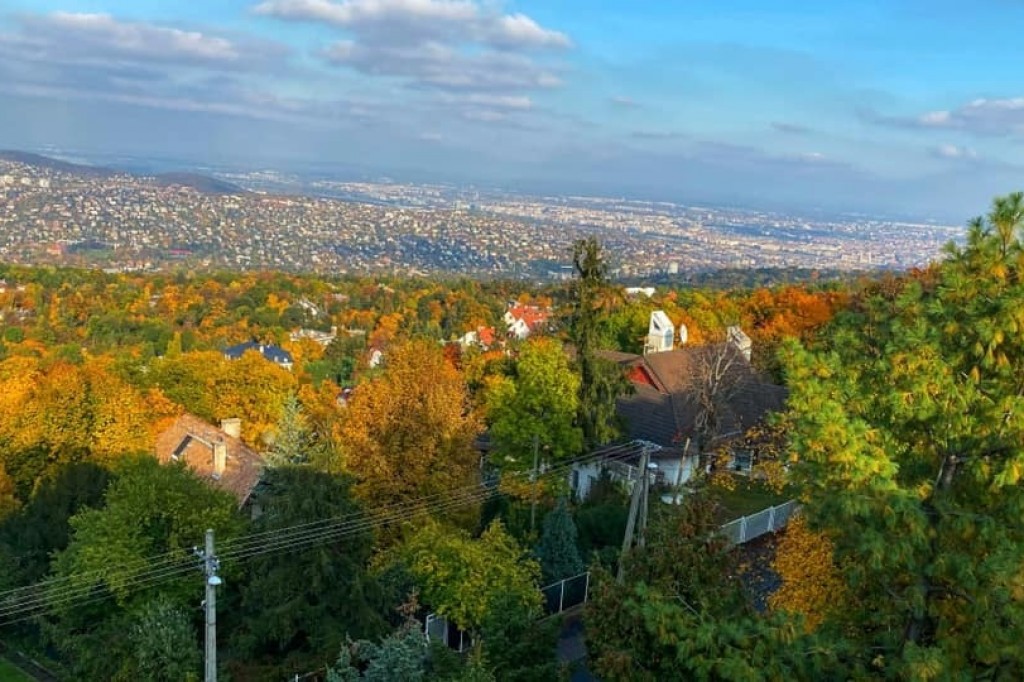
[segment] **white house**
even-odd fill
[[[665,448],[649,441],[636,440],[623,444],[607,446],[591,453],[582,463],[574,464],[570,473],[570,486],[576,499],[584,500],[604,473],[612,480],[624,484],[629,488],[640,479],[641,473],[640,465],[643,453],[647,450],[650,464],[648,474],[653,485],[662,484],[672,486],[682,485],[689,481],[697,467],[697,454],[678,448]]]

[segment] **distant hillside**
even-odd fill
[[[154,176],[158,185],[165,186],[175,185],[189,187],[206,194],[245,194],[247,191],[236,185],[212,177],[194,173],[184,172],[170,172]]]
[[[36,154],[13,150],[0,150],[0,160],[4,160],[49,169],[56,171],[96,177],[109,177],[117,173],[113,169],[72,163]]]
[[[120,171],[109,168],[72,163],[33,153],[13,150],[0,150],[0,159],[71,174],[103,178],[122,173],[139,177],[151,177],[157,185],[165,187],[170,186],[179,186],[188,187],[205,194],[246,194],[245,190],[233,184],[200,174],[188,172],[170,172],[155,175],[128,171]]]

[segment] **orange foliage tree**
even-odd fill
[[[377,505],[398,502],[463,486],[472,480],[477,470],[477,457],[471,445],[480,427],[478,420],[470,413],[467,389],[462,376],[446,359],[440,346],[424,339],[392,345],[387,354],[383,371],[356,388],[346,410],[340,432],[341,461],[340,468],[356,476],[358,497]]]

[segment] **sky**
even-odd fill
[[[163,0],[1,0],[0,5],[0,147],[166,157],[255,168],[282,168],[312,163],[424,179],[552,193],[582,193],[781,209],[816,209],[928,217],[959,223],[986,210],[992,196],[1024,188],[1024,50],[1020,46],[1024,0],[863,0],[852,2],[745,0],[224,0],[167,2]]]

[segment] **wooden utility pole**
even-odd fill
[[[642,452],[640,464],[640,475],[642,479],[637,479],[632,491],[629,514],[620,554],[617,580],[620,584],[625,581],[625,567],[624,560],[632,544],[638,514],[648,475],[647,470],[649,455],[648,449],[644,447]]]
[[[648,458],[646,448],[644,451],[644,464],[642,472],[642,490],[641,511],[637,545],[641,547],[645,546],[645,540],[648,518],[650,483],[650,469],[652,465],[646,462]]]

